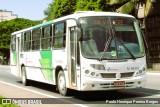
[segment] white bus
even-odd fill
[[[11,34],[11,71],[13,74],[22,78],[22,83],[27,86],[28,80],[32,80],[46,83],[56,85],[61,95],[66,95],[68,89],[72,89],[80,91],[111,90],[128,89],[133,88],[144,87],[146,83],[146,59],[144,43],[141,31],[138,25],[138,22],[133,16],[124,14],[107,12],[79,12],[63,17],[44,23],[25,29],[15,32]]]

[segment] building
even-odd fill
[[[145,37],[147,41],[148,47],[148,53],[147,58],[148,66],[152,68],[160,69],[160,10],[159,12],[160,8],[160,1],[157,0],[157,2],[151,3],[151,0],[150,3],[149,7],[150,7],[146,13],[145,10],[145,4],[141,4],[139,8],[138,15],[139,20],[141,21],[141,25],[143,26],[144,30]]]
[[[12,20],[13,19],[18,18],[18,16],[14,14],[12,14],[12,11],[2,10],[0,10],[0,22],[8,20]]]

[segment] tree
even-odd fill
[[[87,10],[94,11],[106,11],[119,12],[128,14],[132,14],[132,12],[134,12],[135,7],[135,3],[137,2],[144,1],[142,0],[54,0],[53,2],[49,4],[49,6],[44,12],[45,15],[47,20],[53,20],[53,19],[61,17],[75,12],[76,11],[89,11]]]
[[[35,25],[41,22],[39,21],[33,21],[26,19],[20,18],[16,18],[18,19],[12,19],[14,20],[0,22],[0,57],[1,55],[3,59],[6,58],[7,62],[9,61],[10,51],[10,43],[11,35],[10,37],[11,33],[12,33],[19,30]]]
[[[100,9],[100,4],[102,0],[97,0],[99,1],[95,0],[78,0],[77,4],[76,5],[76,11],[89,11],[87,10],[94,11],[92,10],[98,11],[102,11],[101,7]]]
[[[87,10],[94,11],[111,11],[111,9],[110,9],[108,4],[109,0],[53,0],[53,2],[49,4],[48,8],[45,11],[44,9],[44,13],[46,16],[46,20],[53,20],[53,19],[61,17],[67,15],[74,13],[76,11],[89,11]]]
[[[56,18],[60,18],[59,17],[67,15],[73,13],[75,10],[75,8],[77,0],[54,0],[53,2],[49,4],[49,6],[45,11],[44,9],[44,13],[47,17],[45,18],[48,20],[52,20]]]
[[[145,16],[148,16],[150,10],[151,10],[153,2],[154,3],[160,3],[160,1],[158,0],[144,0],[145,6]]]
[[[53,2],[49,4],[49,6],[44,12],[45,15],[47,20],[53,20],[53,19],[61,17],[75,12],[76,11],[89,11],[87,10],[94,11],[107,11],[118,12],[127,14],[131,14],[135,16],[136,16],[136,14],[137,4],[142,3],[146,4],[145,7],[145,14],[147,15],[151,7],[151,4],[155,2],[159,2],[159,0],[53,0]]]
[[[131,14],[135,16],[137,14],[135,13],[137,4],[143,3],[144,5],[145,3],[145,16],[147,16],[151,8],[152,4],[152,3],[156,3],[157,2],[158,4],[159,0],[109,0],[109,5],[117,7],[115,9],[116,12],[126,13],[127,14]]]

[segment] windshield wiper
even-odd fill
[[[114,33],[112,26],[113,28],[110,17],[109,20],[109,24],[110,22],[109,27],[110,25],[109,30],[109,36],[108,40],[105,45],[105,47],[103,52],[99,59],[101,62],[104,55],[105,52],[107,51],[108,47],[112,40],[113,36],[115,32]],[[112,34],[113,34],[113,35],[112,36]]]
[[[102,59],[104,54],[107,51],[109,44],[111,43],[113,36],[112,36],[113,31],[111,31],[111,28],[109,28],[109,37],[105,45],[104,51],[102,52],[102,55],[100,56],[99,61],[102,61]],[[112,33],[111,32],[112,32]]]
[[[120,42],[121,45],[125,48],[132,58],[134,61],[136,58],[132,53],[125,45],[122,41],[115,39],[119,42]]]
[[[110,43],[112,39],[111,35],[109,39],[108,37],[108,41],[107,41],[103,52],[100,58],[99,59],[101,62],[104,54],[107,50]]]

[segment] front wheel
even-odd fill
[[[22,72],[22,84],[26,86],[29,85],[29,80],[27,79],[26,70],[24,66],[21,68]]]
[[[58,74],[57,82],[58,84],[57,83],[58,87],[59,93],[64,96],[67,95],[67,91],[66,82],[65,76],[63,71],[60,71]]]

